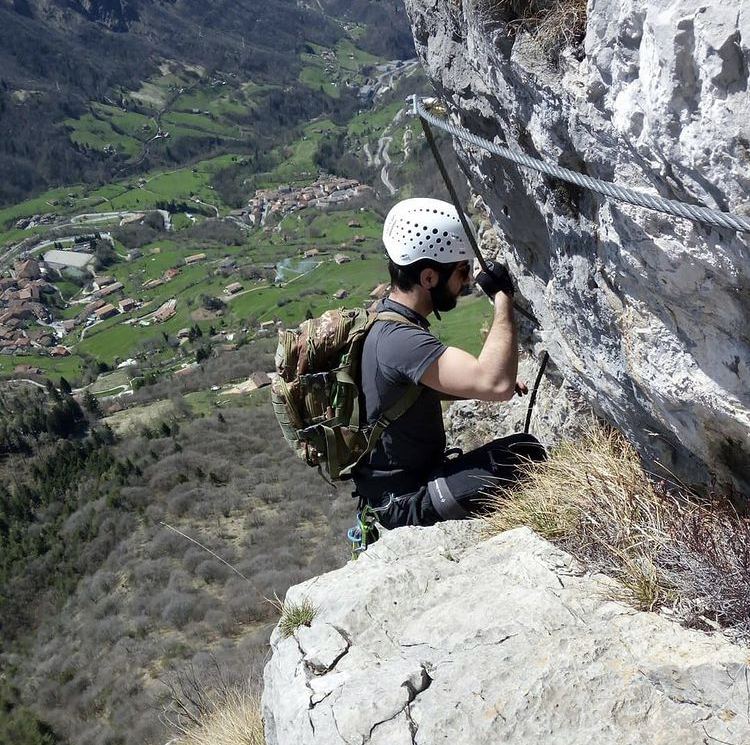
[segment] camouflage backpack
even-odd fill
[[[362,347],[367,332],[377,320],[390,320],[413,326],[418,326],[396,312],[369,312],[361,308],[349,309],[328,310],[319,318],[307,320],[296,329],[281,330],[275,360],[277,374],[272,381],[271,395],[274,411],[283,433],[291,448],[310,466],[325,467],[331,480],[351,479],[351,471],[363,457],[369,453],[386,427],[410,408],[420,395],[421,386],[411,386],[403,397],[381,415],[376,422],[368,425],[359,390],[359,370]]]

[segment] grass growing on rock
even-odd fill
[[[489,20],[501,16],[506,22],[509,33],[527,32],[544,56],[554,60],[564,47],[580,44],[585,34],[587,14],[587,0],[509,0],[489,0],[484,11]]]
[[[174,745],[265,745],[259,686],[234,679],[227,679],[218,667],[206,675],[200,675],[192,668],[165,681],[166,690],[162,702],[161,720],[176,737],[168,741]]]
[[[727,499],[703,498],[683,488],[670,488],[665,482],[652,479],[644,470],[636,452],[619,433],[594,424],[581,440],[557,447],[546,462],[528,465],[525,483],[514,491],[500,490],[492,496],[491,509],[486,518],[490,532],[495,533],[525,525],[547,539],[557,543],[591,567],[617,578],[622,589],[618,597],[645,611],[668,607],[685,625],[703,628],[723,628],[739,639],[750,640],[750,519],[738,515]]]
[[[287,600],[281,602],[277,600],[273,604],[280,611],[281,615],[279,622],[279,630],[282,637],[287,638],[291,636],[298,627],[303,626],[309,626],[319,611],[310,598],[304,597],[299,602],[295,602]]]

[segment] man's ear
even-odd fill
[[[437,273],[434,269],[428,268],[424,268],[420,274],[420,285],[424,288],[429,290],[433,288],[437,285],[439,278]]]

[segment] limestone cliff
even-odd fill
[[[707,469],[750,495],[750,236],[711,228],[618,203],[506,163],[483,151],[455,143],[462,167],[489,209],[501,243],[501,253],[542,325],[539,339],[567,380],[648,455],[683,477],[705,478]],[[642,0],[589,0],[584,39],[578,49],[563,49],[552,61],[541,51],[532,27],[526,31],[510,9],[520,3],[406,1],[418,53],[439,97],[447,103],[451,119],[477,134],[519,151],[598,177],[666,197],[747,215],[750,210],[750,96],[748,92],[750,9],[747,3],[709,3],[693,0],[653,3]]]

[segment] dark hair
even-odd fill
[[[442,284],[450,277],[456,266],[456,263],[444,264],[428,258],[424,258],[405,266],[397,265],[389,258],[388,268],[391,281],[391,285],[403,291],[408,291],[418,284],[421,272],[425,269],[434,269],[439,275]]]

